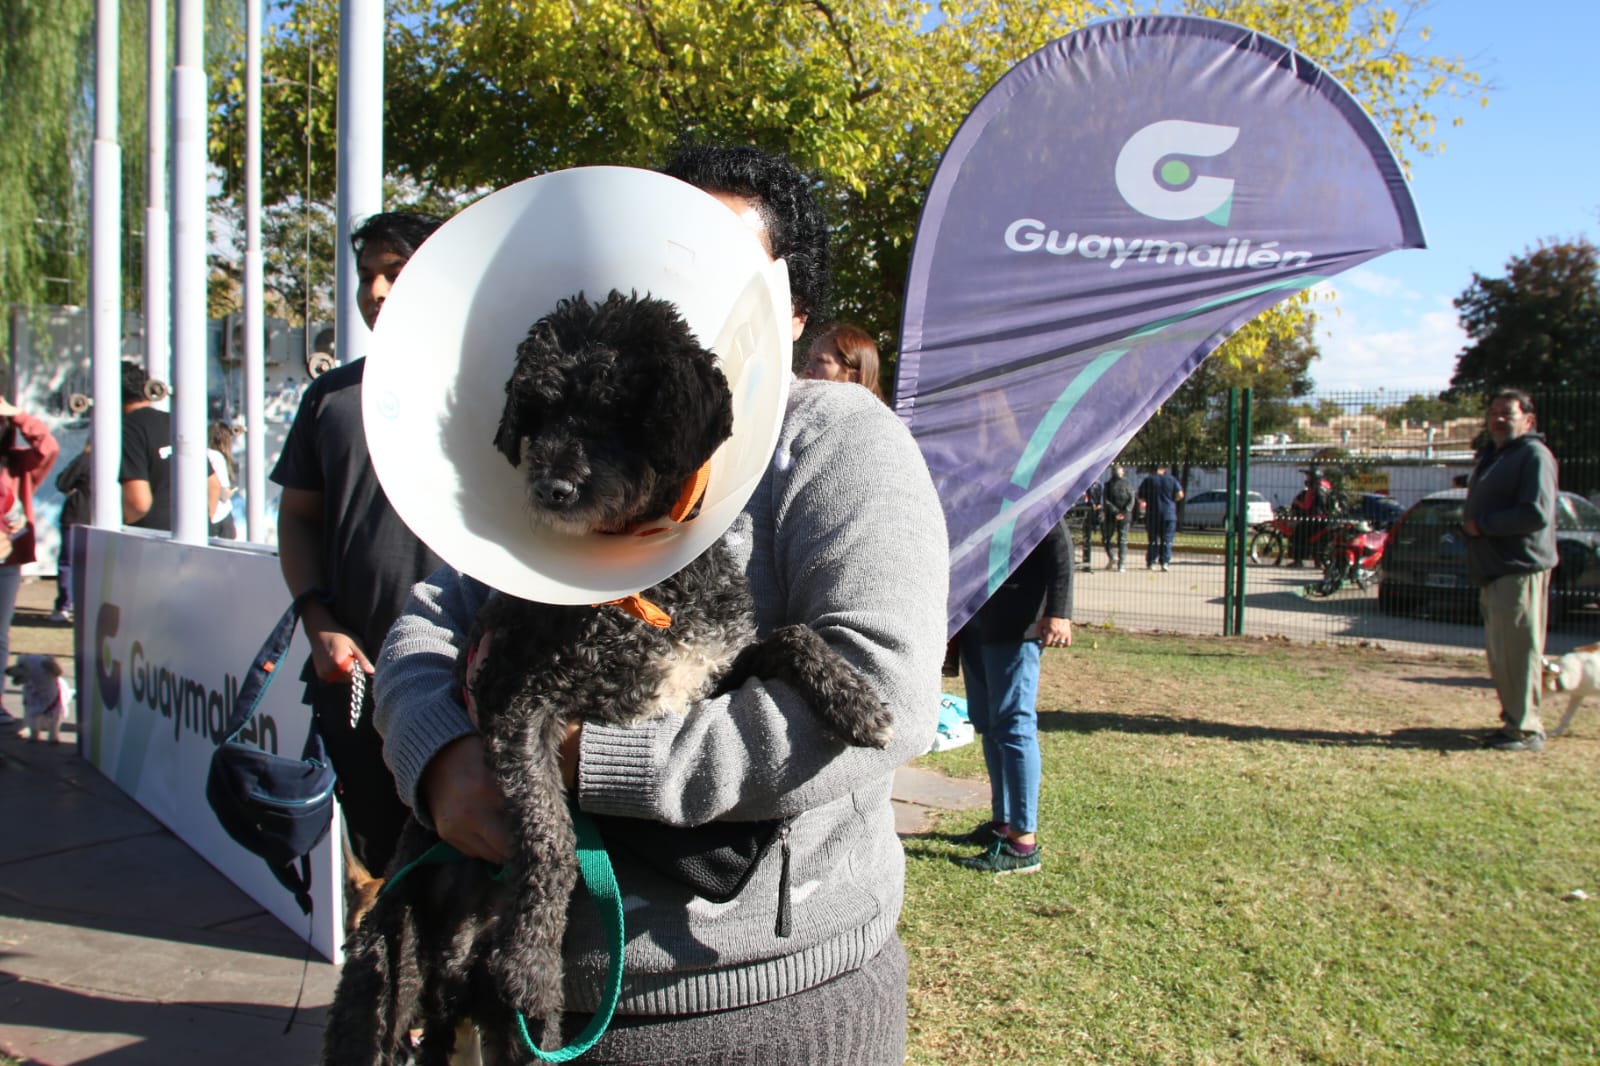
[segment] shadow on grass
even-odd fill
[[[1483,737],[1490,729],[1421,728],[1401,729],[1385,733],[1272,727],[1229,723],[1188,717],[1152,715],[1129,715],[1055,710],[1039,712],[1038,719],[1039,731],[1061,733],[1072,732],[1084,734],[1111,731],[1131,734],[1176,735],[1244,742],[1271,741],[1329,746],[1436,750],[1440,752],[1480,750]]]

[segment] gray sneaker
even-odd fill
[[[1522,734],[1511,731],[1502,731],[1485,738],[1484,747],[1494,750],[1513,752],[1542,752],[1544,748],[1544,736],[1539,733]]]
[[[958,860],[959,865],[968,869],[1000,875],[1038,872],[1042,869],[1041,848],[1037,845],[1025,854],[1018,851],[1006,840],[996,840],[983,854]]]

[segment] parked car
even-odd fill
[[[1227,493],[1221,489],[1197,493],[1183,502],[1180,523],[1183,529],[1223,529],[1227,510]],[[1245,528],[1273,519],[1273,509],[1269,500],[1259,492],[1249,491],[1246,496]]]
[[[1467,578],[1465,538],[1460,526],[1467,490],[1452,489],[1429,495],[1407,509],[1390,532],[1379,585],[1379,608],[1390,614],[1420,610],[1444,619],[1473,623],[1478,622],[1478,591]],[[1550,581],[1550,617],[1553,622],[1573,608],[1600,603],[1600,509],[1576,493],[1560,492],[1556,505],[1556,536],[1559,561]]]
[[[1350,509],[1352,515],[1364,519],[1374,530],[1385,530],[1391,528],[1405,511],[1404,506],[1390,496],[1376,493],[1362,493],[1354,500]]]

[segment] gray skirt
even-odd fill
[[[907,961],[901,942],[895,936],[865,966],[807,990],[781,999],[726,1011],[686,1016],[616,1016],[603,1038],[579,1060],[586,1066],[894,1066],[904,1063],[907,1017]],[[564,1024],[569,1041],[589,1022],[589,1015],[568,1014]]]

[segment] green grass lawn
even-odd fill
[[[1574,888],[1600,898],[1600,704],[1539,757],[1477,750],[1474,738],[1497,723],[1494,696],[1480,683],[1481,660],[1404,658],[1369,649],[1126,635],[1080,629],[1074,649],[1048,653],[1040,701],[1044,770],[1039,837],[1046,856],[1042,874],[996,878],[962,870],[950,860],[970,853],[941,839],[970,827],[980,814],[948,814],[929,835],[908,839],[908,894],[902,926],[912,964],[910,1063],[1589,1063],[1600,1061],[1600,899],[1569,899]],[[981,751],[975,744],[921,760],[954,777],[984,778]]]

